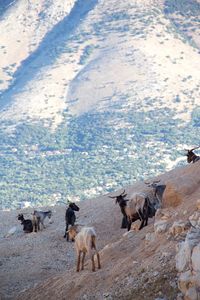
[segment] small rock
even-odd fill
[[[104,293],[103,295],[103,299],[112,300],[113,299],[111,295],[108,293]]]
[[[198,211],[199,209],[200,211],[200,199],[198,199],[196,203]]]

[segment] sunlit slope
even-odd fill
[[[40,44],[48,33],[60,22],[68,15],[75,2],[74,0],[66,1],[61,1],[59,0],[54,3],[51,1],[45,0],[24,1],[18,0],[20,1],[7,1],[7,7],[1,4],[2,8],[0,23],[1,41],[1,55],[0,70],[1,82],[0,89],[3,90],[9,87],[10,83],[15,76],[16,71],[28,57],[31,57],[38,48]]]
[[[43,119],[49,124],[58,124],[62,119],[62,113],[66,108],[71,113],[79,114],[94,109],[101,110],[110,109],[117,103],[123,104],[124,108],[139,106],[141,110],[149,110],[149,101],[151,100],[156,108],[169,106],[183,118],[189,119],[192,109],[199,102],[200,70],[196,67],[200,60],[198,51],[190,45],[176,29],[171,26],[170,22],[165,16],[163,10],[156,7],[157,2],[150,6],[147,0],[142,4],[138,1],[111,1],[78,1],[69,15],[68,15],[75,1],[60,1],[53,4],[49,1],[33,1],[26,5],[24,1],[19,1],[9,9],[0,23],[1,28],[2,54],[1,65],[2,79],[1,84],[3,92],[1,101],[2,105],[9,103],[9,106],[4,109],[1,118],[32,119]]]

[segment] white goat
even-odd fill
[[[95,265],[94,256],[96,253],[97,257],[98,266],[99,270],[101,267],[99,254],[96,248],[96,233],[93,227],[83,227],[78,233],[78,225],[75,225],[70,227],[68,231],[69,237],[71,240],[75,240],[75,247],[78,259],[77,260],[77,272],[79,272],[80,268],[80,261],[82,265],[81,268],[82,271],[84,268],[84,262],[86,253],[88,253],[88,254],[92,261],[92,271],[95,271]],[[81,252],[82,254],[82,261],[81,258]]]

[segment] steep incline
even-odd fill
[[[144,299],[144,295],[150,300],[160,297],[165,297],[170,300],[175,299],[178,293],[177,282],[177,272],[175,268],[175,256],[178,242],[184,240],[186,234],[171,235],[169,229],[175,221],[188,223],[190,216],[196,211],[196,203],[199,198],[200,188],[199,184],[200,172],[199,163],[176,169],[160,176],[161,182],[173,187],[174,195],[181,195],[179,204],[173,201],[169,192],[165,193],[165,200],[170,200],[160,212],[163,217],[162,222],[167,222],[168,229],[155,234],[154,219],[150,220],[149,225],[140,231],[130,231],[127,235],[126,230],[120,229],[121,217],[120,209],[108,195],[89,201],[80,202],[80,210],[77,223],[94,226],[98,235],[98,242],[102,263],[102,269],[92,274],[90,260],[86,265],[85,270],[79,273],[75,273],[75,255],[73,243],[68,243],[62,238],[64,226],[64,209],[60,207],[54,207],[53,224],[48,224],[46,229],[36,234],[23,234],[20,226],[14,219],[17,212],[0,212],[3,227],[0,238],[1,274],[0,280],[2,296],[10,296],[10,299],[27,299],[31,300],[42,299],[103,299],[107,297],[113,297],[110,299],[133,299],[137,300]],[[146,185],[140,182],[126,188],[128,195],[132,192],[147,189]],[[11,222],[18,227],[16,234],[6,239],[2,236],[9,230]],[[31,209],[21,211],[30,214]],[[23,292],[17,296],[20,291],[28,288]],[[115,191],[115,195],[121,191]],[[37,282],[39,285],[34,286]]]

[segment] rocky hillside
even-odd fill
[[[162,208],[157,211],[155,218],[150,220],[149,225],[139,232],[137,222],[132,225],[132,230],[127,233],[125,229],[120,229],[121,221],[121,213],[119,208],[108,195],[94,199],[80,202],[80,212],[77,213],[78,223],[95,226],[98,236],[97,240],[103,268],[93,273],[91,269],[91,262],[87,261],[85,269],[78,274],[75,270],[75,259],[74,244],[63,239],[65,206],[52,207],[53,213],[53,224],[47,224],[45,229],[37,233],[24,234],[16,218],[18,212],[24,212],[28,218],[31,212],[30,208],[22,211],[0,212],[1,223],[0,248],[1,265],[0,280],[1,299],[25,299],[29,300],[44,299],[125,299],[142,300],[146,298],[150,300],[161,299],[197,299],[200,295],[200,267],[199,263],[200,247],[200,197],[200,162],[175,169],[159,176],[160,181],[167,185],[163,198]],[[129,196],[132,191],[145,190],[150,193],[149,188],[141,181],[125,188]],[[16,225],[17,231],[12,235],[5,237],[10,227]],[[115,195],[121,191],[115,191],[111,195]]]

